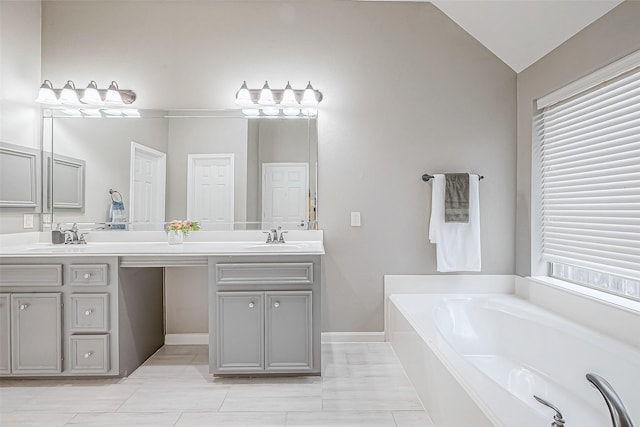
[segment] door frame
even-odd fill
[[[135,226],[134,220],[135,198],[135,184],[134,180],[135,174],[135,163],[136,153],[142,152],[156,159],[156,165],[158,168],[154,184],[156,191],[155,205],[152,211],[155,213],[161,212],[161,221],[165,222],[165,211],[166,207],[165,203],[166,181],[166,153],[160,151],[131,140],[130,157],[130,170],[129,209],[128,221],[133,229]],[[165,228],[163,223],[162,228]]]
[[[217,159],[222,158],[229,159],[230,163],[230,184],[231,192],[229,200],[229,216],[230,220],[229,229],[233,230],[235,219],[235,171],[234,167],[235,163],[235,153],[217,153],[215,154],[188,154],[187,175],[187,219],[193,219],[193,211],[195,207],[195,201],[192,195],[194,174],[194,161],[202,159]]]
[[[309,220],[309,205],[308,201],[309,183],[309,164],[305,162],[266,162],[261,164],[262,174],[261,196],[261,224],[265,223],[265,213],[266,175],[266,171],[267,167],[276,167],[299,166],[304,166],[306,172],[305,177],[306,186],[305,199],[308,199],[305,203],[305,216],[304,220],[305,222]]]

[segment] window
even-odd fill
[[[614,64],[583,79],[567,87],[537,101],[541,112],[534,120],[537,137],[537,149],[534,155],[538,164],[541,224],[541,258],[549,264],[549,275],[630,298],[640,300],[640,51],[620,61],[624,65]]]

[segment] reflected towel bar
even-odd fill
[[[429,174],[424,174],[422,175],[422,179],[424,182],[428,182],[430,179],[434,178],[434,176]],[[484,176],[478,174],[480,180],[484,179]]]

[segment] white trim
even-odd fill
[[[183,333],[181,334],[166,334],[164,345],[209,345],[209,333]]]
[[[166,153],[136,142],[131,140],[130,154],[129,183],[130,183],[129,194],[129,201],[127,222],[131,224],[130,229],[135,229],[134,219],[135,199],[135,184],[134,180],[135,174],[135,160],[137,152],[143,152],[158,159],[157,165],[158,169],[155,178],[157,186],[154,190],[157,196],[155,205],[153,210],[154,214],[153,222],[157,221],[164,222],[165,218],[166,200]],[[158,212],[162,218],[155,217]]]
[[[547,95],[540,98],[536,101],[537,108],[540,109],[554,104],[560,101],[570,97],[610,79],[622,74],[634,68],[640,66],[640,50],[638,50],[575,81]]]
[[[229,181],[230,192],[229,205],[229,229],[233,231],[233,227],[235,219],[235,153],[222,153],[218,154],[188,154],[187,177],[187,218],[194,220],[201,220],[194,217],[195,203],[193,191],[196,189],[193,185],[195,164],[195,160],[210,159],[229,159],[230,172]]]
[[[323,332],[321,340],[324,343],[337,343],[360,342],[384,342],[384,332]]]

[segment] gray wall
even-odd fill
[[[539,253],[536,249],[538,231],[535,226],[535,219],[531,217],[532,122],[535,100],[640,48],[640,1],[626,1],[620,5],[518,75],[518,131],[517,184],[516,273],[523,276],[530,275],[533,267],[533,274],[541,274],[535,267],[537,263],[535,259],[532,264],[531,250],[533,241],[533,254]]]
[[[83,213],[78,209],[55,209],[53,218],[55,222],[105,222],[109,220],[109,209],[111,202],[110,189],[114,189],[121,193],[125,206],[125,212],[129,218],[130,162],[131,142],[133,141],[167,154],[168,150],[167,134],[169,125],[167,119],[160,118],[138,119],[122,119],[104,118],[100,119],[54,118],[52,127],[52,137],[48,135],[49,131],[45,129],[44,136],[53,140],[53,152],[58,155],[71,157],[85,161],[85,208]]]
[[[235,221],[246,221],[247,189],[247,120],[243,118],[183,118],[181,119],[170,119],[168,136],[169,144],[167,171],[167,220],[178,219],[183,219],[187,217],[187,202],[188,154],[213,154],[234,153],[234,215]]]
[[[41,66],[41,9],[39,0],[0,0],[0,141],[32,148],[40,149],[40,107],[34,102],[41,82],[40,72]],[[38,231],[40,227],[40,216],[35,214],[33,229],[23,229],[23,213],[40,211],[37,209],[1,208],[0,213],[0,233],[11,233],[25,231]]]
[[[324,229],[326,250],[323,325],[324,331],[382,331],[383,274],[435,274],[435,248],[427,240],[431,187],[419,179],[424,172],[471,171],[483,173],[488,178],[481,183],[483,273],[514,273],[514,252],[516,169],[516,74],[430,3],[325,1],[319,2],[273,1],[213,2],[178,1],[110,2],[100,0],[88,2],[43,2],[42,75],[58,84],[69,78],[83,85],[92,79],[102,84],[116,79],[122,88],[135,88],[139,106],[168,109],[193,108],[219,109],[234,108],[234,95],[244,79],[254,88],[268,79],[272,87],[283,87],[289,79],[294,87],[304,87],[308,79],[325,94],[318,119],[320,228]],[[362,228],[349,227],[350,211],[362,211]]]

